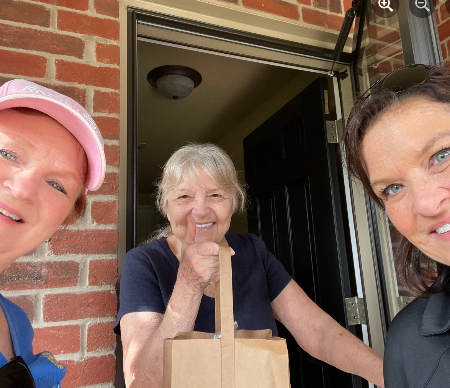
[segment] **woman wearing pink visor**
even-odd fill
[[[106,167],[103,140],[95,122],[83,107],[70,98],[47,88],[25,80],[11,80],[0,87],[0,272],[18,258],[50,238],[64,221],[79,216],[85,211],[87,190],[97,190],[103,182]],[[24,311],[0,295],[0,388],[42,388],[58,388],[66,372],[65,367],[57,362],[49,351],[34,355],[32,349],[33,329]]]

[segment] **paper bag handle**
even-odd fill
[[[225,246],[221,245],[219,247],[220,280],[215,285],[215,310],[216,332],[221,332],[221,337],[222,369],[222,388],[234,388],[234,363],[235,359],[234,350],[234,329],[233,306],[232,280],[231,257],[231,250],[227,243]]]

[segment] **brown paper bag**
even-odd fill
[[[221,332],[221,339],[212,339],[213,335],[209,333],[195,332],[181,333],[172,339],[166,339],[164,343],[164,365],[163,370],[164,388],[289,388],[290,384],[287,345],[285,339],[273,337],[271,330],[250,331],[246,330],[234,330],[232,286],[231,261],[231,255],[229,246],[220,246],[220,281],[216,283],[215,295],[216,305],[216,332]]]

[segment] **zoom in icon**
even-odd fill
[[[398,0],[371,0],[371,4],[374,12],[377,16],[384,18],[388,18],[395,15],[397,13],[398,9]]]

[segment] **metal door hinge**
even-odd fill
[[[366,311],[365,313],[364,299],[356,297],[350,298],[345,298],[346,309],[347,313],[347,319],[348,325],[367,324]]]
[[[328,121],[326,121],[327,136],[328,142],[329,143],[338,143],[342,140],[343,132],[343,122],[341,118],[340,120]]]

